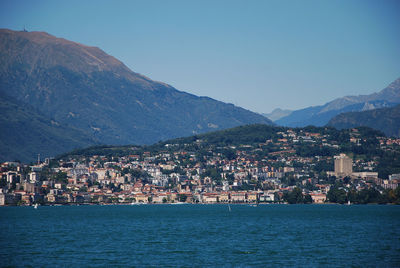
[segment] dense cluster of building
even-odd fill
[[[372,159],[364,159],[341,154],[334,157],[318,155],[308,156],[300,156],[297,151],[299,144],[316,144],[321,148],[339,148],[325,135],[289,129],[285,132],[280,132],[278,139],[268,140],[260,144],[243,144],[239,146],[228,145],[224,148],[213,149],[200,140],[194,141],[202,150],[201,154],[193,149],[193,144],[165,144],[163,150],[145,151],[120,157],[96,155],[70,157],[66,159],[40,161],[35,165],[26,165],[16,162],[6,162],[1,164],[0,205],[65,204],[102,204],[110,203],[129,204],[152,203],[177,203],[181,202],[200,203],[238,203],[283,202],[283,195],[297,187],[301,188],[303,195],[309,195],[314,203],[327,203],[327,194],[336,180],[343,180],[346,187],[358,190],[373,187],[380,191],[398,188],[400,181],[400,174],[393,174],[386,179],[380,179],[376,170],[377,163]],[[382,137],[379,144],[384,149],[397,144],[399,140]],[[265,154],[259,154],[267,146],[272,144],[276,150]],[[333,171],[318,167],[322,162],[331,164]],[[357,144],[361,141],[354,134],[349,141]],[[229,157],[220,152],[226,149],[235,153]]]

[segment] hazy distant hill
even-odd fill
[[[322,126],[328,123],[330,119],[339,114],[344,112],[363,111],[394,106],[400,103],[400,79],[397,79],[386,88],[377,93],[369,94],[371,95],[348,96],[331,101],[321,106],[316,106],[294,111],[290,114],[275,121],[279,125],[295,127],[300,127],[309,125]]]
[[[43,32],[19,32],[2,29],[0,33],[0,90],[3,95],[12,97],[23,103],[27,103],[39,111],[45,116],[52,118],[61,124],[72,126],[85,133],[90,138],[95,138],[104,144],[138,144],[151,143],[169,138],[184,136],[251,123],[260,123],[273,124],[267,118],[247,110],[206,97],[200,97],[180,91],[166,84],[154,81],[129,69],[121,62],[96,47],[90,47],[53,36]]]
[[[19,102],[9,97],[5,97],[0,93],[0,161],[15,160],[20,160],[26,162],[32,161],[36,158],[38,153],[41,153],[42,157],[53,156],[72,149],[88,146],[97,142],[87,136],[82,132],[76,129],[69,127],[60,125],[59,123],[44,116],[28,105]]]
[[[367,126],[379,130],[383,132],[388,136],[393,136],[400,137],[400,105],[389,108],[385,108],[367,111],[361,112],[354,112],[344,113],[337,116],[333,118],[329,121],[328,125],[339,129],[354,128],[352,127]]]
[[[272,121],[275,121],[287,116],[291,114],[292,112],[292,110],[284,110],[279,108],[275,108],[271,113],[264,113],[263,115]]]

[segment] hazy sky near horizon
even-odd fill
[[[15,30],[44,31],[50,34],[87,45],[96,46],[120,60],[133,70],[155,80],[165,82],[180,90],[234,104],[256,112],[270,112],[273,108],[297,109],[320,104],[347,95],[369,94],[378,91],[400,76],[400,0],[337,0],[327,1],[317,0],[291,1],[287,0],[261,1],[232,0],[170,1],[166,0],[120,1],[95,0],[81,1],[56,1],[2,0],[0,4],[0,28],[7,28]]]

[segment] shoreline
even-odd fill
[[[348,205],[347,203],[343,204],[335,203],[317,203],[305,204],[301,203],[295,204],[291,204],[282,202],[278,203],[221,203],[217,202],[213,203],[190,203],[182,202],[180,203],[86,203],[78,204],[74,203],[60,204],[38,204],[38,207],[49,207],[72,206],[132,206],[155,205],[238,205],[256,207],[260,206],[277,205],[339,205],[343,206],[376,205],[391,205],[395,206],[399,204],[391,203],[381,204],[377,203],[357,204],[352,204]],[[32,205],[1,205],[0,207],[36,207],[33,203]]]

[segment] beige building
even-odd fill
[[[246,193],[244,192],[231,192],[231,201],[234,202],[245,202],[246,200]]]
[[[148,203],[148,198],[149,196],[142,193],[138,193],[134,195],[134,197],[136,200],[136,202],[144,203]]]
[[[355,177],[366,179],[378,179],[378,172],[354,172],[352,175]]]
[[[46,195],[47,201],[47,202],[54,203],[56,202],[56,195],[52,194],[50,194],[50,193]]]
[[[250,202],[257,202],[257,192],[248,192],[247,195],[247,201]]]
[[[352,159],[350,158],[345,154],[340,154],[339,156],[335,156],[334,167],[335,176],[338,177],[350,176],[352,173]]]
[[[168,195],[164,193],[161,193],[153,195],[153,200],[152,198],[153,203],[159,203],[168,202]]]
[[[229,193],[227,192],[224,192],[220,193],[219,197],[219,201],[222,202],[229,202]]]
[[[6,198],[4,193],[0,193],[0,206],[2,206],[6,204]]]
[[[218,202],[218,196],[219,198],[218,194],[210,193],[205,193],[204,195],[203,193],[202,199],[204,203],[214,203]]]
[[[321,204],[325,202],[326,200],[326,195],[324,194],[315,193],[311,193],[310,195],[313,201],[313,203]]]

